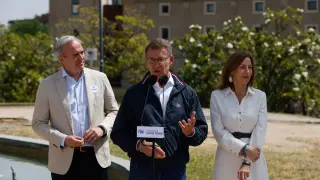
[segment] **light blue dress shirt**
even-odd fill
[[[74,135],[76,136],[83,137],[86,130],[89,129],[90,125],[88,109],[88,101],[86,88],[85,81],[85,77],[84,70],[78,81],[75,80],[75,79],[68,75],[64,68],[62,70],[62,76],[66,79],[69,105],[73,124]],[[61,143],[61,146],[64,146],[65,138],[67,137],[64,137]],[[90,146],[92,145],[86,143],[84,146]]]

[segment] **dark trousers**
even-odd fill
[[[169,168],[155,166],[154,171],[154,180],[186,180],[186,167],[185,165],[182,167],[177,167],[169,169]],[[130,171],[129,180],[153,180],[153,171],[152,164],[142,164],[135,160],[131,160],[130,165]]]
[[[102,168],[97,161],[93,148],[86,152],[81,152],[77,150],[74,151],[74,153],[71,165],[68,171],[65,175],[61,175],[53,173],[51,173],[52,180],[108,180],[108,173],[107,168]]]

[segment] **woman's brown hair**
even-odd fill
[[[252,68],[252,75],[248,84],[248,86],[252,86],[254,81],[255,72],[255,68],[252,54],[246,51],[239,51],[234,53],[230,56],[225,64],[223,69],[221,78],[220,83],[217,88],[221,90],[229,87],[234,88],[234,84],[229,82],[229,77],[231,74],[231,72],[235,70],[242,62],[245,58],[249,58],[251,60]]]

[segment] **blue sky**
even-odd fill
[[[40,15],[49,12],[49,0],[0,0],[0,23],[8,25],[7,24],[9,20],[23,19],[28,18],[32,18],[36,15]]]

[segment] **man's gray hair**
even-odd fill
[[[172,46],[170,42],[168,40],[160,38],[157,38],[153,40],[145,47],[145,55],[147,55],[148,50],[151,49],[158,49],[165,48],[167,51],[169,56],[173,55],[172,54]]]
[[[63,48],[65,44],[70,43],[68,42],[76,41],[82,44],[83,44],[82,41],[77,38],[78,37],[72,36],[64,36],[60,37],[60,38],[56,40],[56,42],[53,54],[51,54],[55,57],[59,57],[58,56],[62,55]]]

